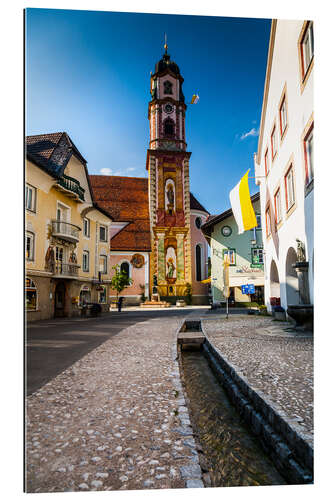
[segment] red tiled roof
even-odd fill
[[[89,175],[93,194],[93,198],[97,205],[106,211],[113,217],[115,221],[126,221],[131,222],[111,239],[111,250],[144,251],[151,251],[148,188],[148,178],[125,177],[98,175]],[[194,196],[190,192],[190,208],[204,211],[208,213],[206,209],[202,206]]]
[[[111,249],[115,250],[140,251],[151,251],[149,213],[148,190],[148,178],[140,178],[97,175],[90,175],[90,180],[94,199],[98,205],[108,212],[113,217],[115,221],[131,221],[127,226],[113,237],[111,241]]]

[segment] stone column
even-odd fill
[[[308,266],[309,266],[308,262],[296,262],[293,266],[295,269],[297,273],[298,281],[298,286],[300,298],[300,304],[310,304],[309,286],[308,273]]]
[[[158,256],[157,254],[158,268],[158,284],[165,281],[165,260],[164,237],[164,233],[159,233],[157,234],[158,240],[157,250]]]
[[[184,281],[184,234],[180,233],[182,234],[177,234],[177,282],[180,281]]]

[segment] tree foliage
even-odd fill
[[[116,297],[118,301],[118,295],[127,287],[133,284],[133,279],[129,278],[126,272],[122,271],[119,265],[114,265],[116,266],[112,266],[114,273],[111,279],[110,288],[116,291]]]

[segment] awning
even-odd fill
[[[210,277],[206,279],[201,281],[201,283],[206,284],[210,284],[211,282],[211,277]]]

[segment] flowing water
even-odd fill
[[[203,452],[213,487],[271,485],[279,485],[286,484],[285,480],[280,476],[273,463],[264,452],[256,438],[242,422],[236,410],[229,401],[226,393],[216,379],[210,368],[208,363],[202,352],[189,352],[183,351],[182,360],[186,391],[189,399],[189,403],[194,430],[198,436]]]

